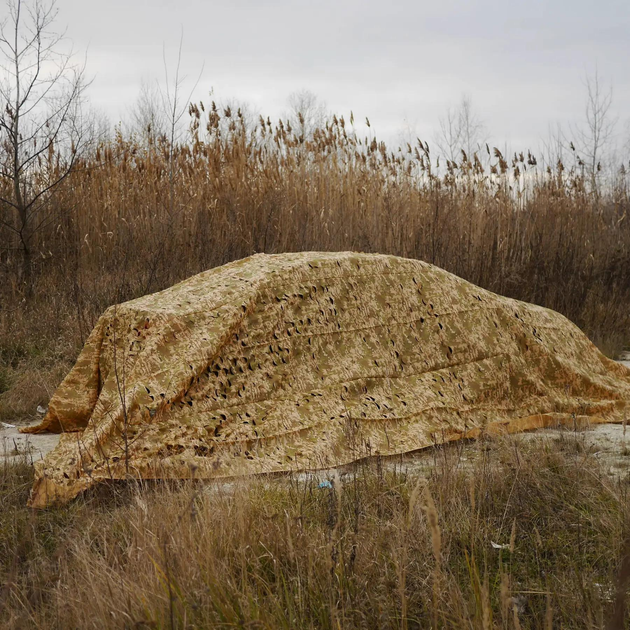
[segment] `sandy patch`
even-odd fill
[[[50,451],[55,448],[59,440],[59,434],[45,434],[27,435],[19,433],[18,427],[9,425],[3,422],[0,426],[0,463],[6,460],[16,460],[25,456],[32,463],[41,459]]]

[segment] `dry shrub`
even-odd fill
[[[82,342],[76,326],[76,316],[43,301],[35,307],[21,304],[19,310],[6,312],[0,309],[0,420],[11,422],[20,418],[35,418],[37,405],[46,406],[55,389],[74,363]]]

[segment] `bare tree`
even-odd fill
[[[36,233],[53,218],[54,208],[51,202],[58,187],[75,168],[86,143],[86,131],[81,119],[82,98],[86,84],[84,80],[84,65],[74,65],[72,52],[63,52],[64,36],[52,30],[57,14],[54,1],[46,4],[43,0],[9,0],[8,15],[0,25],[0,187],[0,221],[4,227],[15,233],[21,255],[20,277],[29,295],[32,289],[32,265],[33,239]]]
[[[185,114],[189,109],[192,95],[198,84],[204,69],[203,63],[198,77],[190,91],[187,98],[182,98],[182,90],[187,78],[181,75],[181,68],[183,45],[183,32],[181,32],[174,75],[170,80],[165,46],[163,50],[163,57],[165,80],[165,89],[161,93],[163,108],[165,113],[169,152],[169,213],[172,217],[174,209],[174,196],[175,166],[174,155],[176,144],[180,142],[182,131],[180,123]]]
[[[560,163],[564,163],[567,152],[570,148],[570,144],[567,142],[564,131],[561,124],[558,122],[554,124],[549,123],[547,137],[541,140],[539,152],[544,164],[549,167],[554,168]]]
[[[487,142],[487,131],[484,123],[474,111],[471,98],[467,95],[463,95],[459,104],[456,108],[449,107],[445,116],[439,119],[440,129],[435,138],[435,142],[444,157],[450,161],[457,162],[461,156],[463,150],[469,158]]]
[[[311,137],[315,129],[324,125],[327,117],[327,112],[325,104],[319,101],[317,96],[313,93],[307,90],[302,90],[292,93],[287,99],[289,107],[289,111],[286,116],[297,138],[305,140]]]
[[[144,291],[149,291],[157,272],[158,265],[163,258],[163,250],[168,236],[172,231],[175,219],[175,185],[179,172],[176,159],[177,149],[182,141],[183,132],[182,125],[182,120],[186,112],[191,112],[191,97],[198,84],[203,72],[203,64],[196,81],[186,98],[182,93],[187,78],[181,74],[181,70],[183,46],[183,31],[181,31],[174,72],[170,75],[165,46],[163,46],[163,58],[165,86],[157,91],[161,101],[162,110],[155,110],[155,120],[159,120],[164,129],[161,135],[167,142],[168,156],[167,160],[169,184],[167,215],[167,225],[159,234],[158,239],[152,259],[149,264],[149,271]],[[153,110],[153,105],[149,103],[151,109],[145,109],[145,113]],[[157,94],[153,92],[146,98],[153,98]]]
[[[445,159],[455,162],[459,159],[459,152],[461,145],[461,132],[459,124],[459,117],[455,108],[449,107],[445,115],[439,119],[440,130],[435,137],[435,143]]]
[[[612,116],[611,109],[613,98],[612,86],[606,88],[602,86],[597,68],[593,76],[587,76],[585,80],[586,94],[585,117],[583,124],[576,127],[573,131],[576,139],[577,151],[583,155],[583,161],[594,192],[598,193],[599,174],[602,169],[602,161],[605,157],[605,152],[613,138],[617,119]]]
[[[623,135],[623,150],[625,154],[630,154],[630,118],[628,118],[623,125],[624,129],[622,133]]]
[[[133,107],[130,114],[131,129],[139,134],[140,139],[149,146],[154,144],[159,136],[166,135],[168,126],[167,113],[163,105],[163,100],[161,91],[157,82],[144,79],[141,82],[139,94]]]

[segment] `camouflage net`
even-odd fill
[[[253,256],[198,275],[164,291],[109,308],[98,321],[76,363],[51,400],[46,417],[29,432],[64,432],[57,447],[38,465],[30,505],[37,507],[67,501],[98,481],[127,478],[203,479],[340,466],[368,456],[398,454],[486,432],[512,432],[570,422],[621,422],[630,406],[630,370],[604,357],[577,327],[556,312],[495,295],[425,262],[387,256],[346,253],[301,253]]]

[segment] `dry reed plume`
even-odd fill
[[[55,318],[68,311],[88,329],[95,316],[113,302],[163,288],[194,273],[252,253],[306,250],[356,250],[385,253],[427,260],[498,293],[551,307],[567,315],[611,353],[628,342],[630,291],[630,230],[628,189],[625,170],[608,183],[604,193],[592,191],[578,164],[542,168],[531,154],[519,154],[508,160],[496,149],[441,165],[422,141],[392,151],[374,138],[359,139],[343,118],[334,118],[304,138],[282,120],[273,125],[269,119],[248,126],[242,113],[191,104],[189,137],[173,147],[168,138],[118,133],[87,156],[50,202],[50,220],[37,231],[32,244],[37,253],[35,276],[38,316]],[[19,241],[7,227],[0,235],[3,246],[0,260],[2,317],[21,301],[24,289],[16,280],[19,263]],[[55,168],[54,155],[41,168]]]

